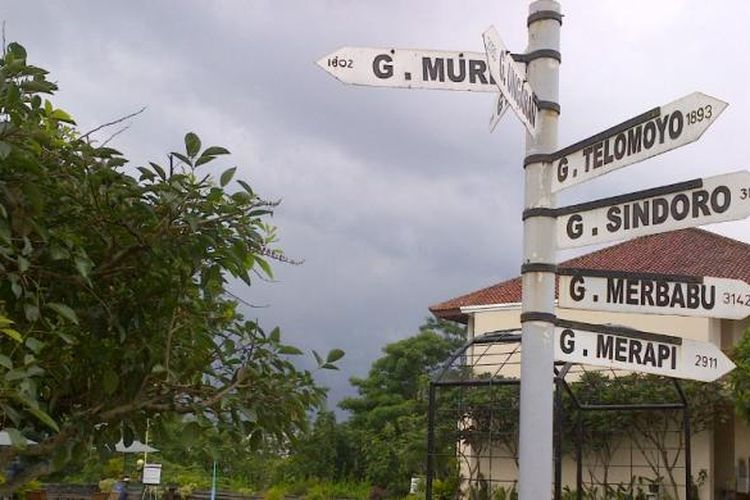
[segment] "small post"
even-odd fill
[[[577,417],[576,432],[576,488],[576,494],[577,500],[583,500],[583,420],[581,416],[581,410],[579,409]]]
[[[212,478],[212,482],[210,496],[210,500],[216,500],[216,493],[217,471],[217,462],[215,459],[213,462]]]
[[[691,461],[691,433],[690,414],[689,407],[686,401],[683,413],[683,429],[685,436],[685,470],[686,492],[686,500],[693,500],[692,481],[692,477],[691,470],[692,466]]]
[[[554,433],[555,437],[554,456],[554,481],[554,500],[561,500],[562,484],[562,457],[563,429],[562,384],[563,382],[562,377],[559,373],[556,377],[555,398],[555,426]]]
[[[432,496],[432,489],[434,470],[434,442],[435,408],[435,386],[431,381],[429,386],[428,419],[427,452],[427,470],[425,488],[425,496],[426,500],[431,500]]]

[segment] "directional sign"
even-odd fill
[[[536,97],[533,90],[526,80],[525,73],[514,60],[510,52],[502,41],[496,29],[493,26],[483,33],[484,43],[491,75],[496,82],[499,89],[530,134],[535,135],[538,110]]]
[[[369,86],[488,92],[497,92],[497,88],[489,73],[485,54],[477,52],[447,51],[383,48],[353,47],[343,47],[315,62],[323,69],[344,83]]]
[[[709,382],[717,379],[735,368],[734,363],[728,358],[712,343],[699,341],[673,336],[640,331],[628,328],[557,320],[555,330],[555,360],[580,364],[608,367],[613,369],[660,375],[677,378]]]
[[[489,128],[490,132],[494,131],[496,126],[504,115],[508,108],[508,103],[502,93],[498,93],[497,98],[496,104],[493,108],[493,111],[490,119]]]
[[[707,317],[740,320],[750,315],[750,285],[740,280],[711,277],[704,277],[580,269],[559,269],[559,288],[558,293],[559,307],[563,308],[633,313]]]
[[[750,171],[741,171],[733,173],[689,181],[556,209],[558,248],[569,248],[624,239],[713,223],[741,219],[750,215]]]
[[[664,106],[653,109],[593,136],[552,154],[554,169],[552,188],[553,192],[575,185],[612,171],[696,141],[720,115],[728,104],[705,94],[695,92]]]

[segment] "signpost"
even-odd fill
[[[320,67],[343,83],[368,86],[399,88],[449,90],[487,92],[497,92],[497,88],[489,73],[485,54],[478,52],[445,51],[409,49],[355,47],[344,47],[315,61]]]
[[[728,358],[712,343],[697,341],[676,336],[651,333],[623,327],[609,326],[558,320],[555,330],[555,360],[665,376],[677,378],[709,382],[716,380],[736,367],[734,363]]]
[[[740,320],[750,316],[750,284],[740,280],[712,277],[703,277],[581,269],[558,269],[559,278],[558,301],[561,308],[631,313],[691,316]]]
[[[555,192],[610,172],[696,141],[714,122],[727,106],[725,102],[699,92],[695,92],[664,106],[655,108],[593,136],[551,154],[554,170],[551,191]]]
[[[498,93],[497,97],[496,104],[493,108],[492,113],[489,124],[489,128],[490,132],[493,132],[496,126],[504,115],[508,108],[508,104],[505,98],[502,93]]]
[[[526,80],[525,72],[515,62],[510,51],[505,46],[496,29],[493,26],[483,33],[483,38],[491,76],[510,106],[532,136],[536,134],[536,126],[538,110],[537,99],[531,86]]]
[[[552,371],[554,360],[712,382],[735,367],[714,344],[617,327],[556,320],[554,304],[556,249],[583,246],[706,224],[744,218],[750,215],[750,172],[744,171],[685,182],[556,209],[555,192],[698,140],[726,107],[727,103],[698,92],[651,110],[564,149],[557,150],[557,125],[559,110],[559,42],[562,17],[557,0],[537,0],[530,3],[528,50],[524,57],[526,69],[518,65],[493,26],[482,34],[486,53],[345,46],[317,61],[319,66],[343,83],[378,87],[493,92],[500,91],[489,122],[492,131],[509,106],[527,129],[525,169],[522,299],[523,348],[519,443],[519,499],[526,500],[549,498],[552,475]],[[684,315],[739,319],[750,315],[750,285],[737,280],[586,270],[577,269],[560,272],[560,307],[609,311]],[[431,498],[432,462],[428,460],[427,498]]]
[[[739,171],[733,173],[689,181],[556,209],[558,248],[569,248],[613,241],[708,224],[746,218],[750,213],[750,171]]]
[[[343,83],[368,86],[399,88],[449,90],[485,92],[498,92],[495,81],[489,74],[485,53],[471,52],[400,49],[356,47],[344,47],[315,61],[320,67]],[[490,120],[489,129],[491,133],[506,111],[508,104],[502,93],[498,93],[497,99]]]

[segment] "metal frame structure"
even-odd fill
[[[463,390],[470,388],[488,388],[506,386],[521,386],[520,376],[507,376],[509,370],[519,370],[521,353],[521,335],[519,330],[502,330],[475,337],[456,350],[431,380],[429,387],[427,454],[426,498],[432,500],[435,474],[436,440],[436,423],[438,408],[438,389],[451,388]],[[575,445],[576,479],[577,498],[582,499],[584,494],[583,467],[583,450],[585,442],[581,416],[587,412],[672,411],[682,411],[682,435],[684,446],[684,499],[692,500],[691,450],[690,441],[691,424],[688,400],[678,379],[664,379],[672,384],[678,399],[673,402],[607,404],[594,404],[583,401],[577,396],[566,378],[580,366],[569,363],[557,363],[551,378],[555,385],[554,406],[554,500],[560,500],[562,493],[562,473],[564,408],[563,395],[567,394],[579,414],[576,418],[576,436],[568,436]],[[457,428],[463,416],[456,414],[455,418]],[[587,370],[578,370],[581,374]],[[494,481],[490,476],[490,484]]]

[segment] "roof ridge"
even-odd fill
[[[515,280],[521,279],[520,275],[487,286],[479,289],[474,290],[430,306],[429,307],[430,310],[436,309],[440,309],[445,304],[463,299],[473,295],[479,294],[493,289],[500,286],[506,285]]]
[[[557,264],[559,268],[589,267],[595,269],[631,272],[645,271],[666,274],[685,274],[737,279],[750,283],[750,243],[700,228],[687,228],[633,238],[571,258]],[[436,316],[465,321],[467,316],[459,310],[467,305],[483,305],[513,303],[520,302],[522,294],[521,277],[517,276],[492,285],[457,296],[428,307]]]
[[[727,241],[729,243],[734,244],[738,244],[750,248],[750,242],[739,240],[717,233],[698,227],[685,229],[685,231],[691,231],[700,232],[712,237]]]

